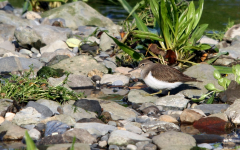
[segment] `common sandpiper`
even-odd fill
[[[130,71],[128,72],[130,72],[136,69],[141,69],[141,77],[146,84],[153,89],[158,90],[160,91],[150,94],[147,95],[154,95],[162,93],[162,90],[168,90],[168,95],[170,94],[169,90],[173,89],[179,86],[185,82],[203,82],[196,79],[183,74],[178,70],[169,66],[157,63],[153,63],[152,61],[148,60],[143,60],[139,63],[138,67]]]

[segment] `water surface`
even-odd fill
[[[228,19],[235,21],[235,24],[240,22],[240,0],[205,0],[204,9],[202,17],[200,21],[201,24],[205,23],[209,24],[209,28],[207,29],[214,30],[223,30],[228,21]],[[128,14],[123,8],[120,4],[115,4],[107,0],[88,0],[88,4],[97,10],[105,16],[106,16],[110,18],[116,23],[120,21],[125,19]],[[24,0],[9,0],[10,3],[15,7],[22,7],[23,5]],[[133,7],[135,4],[141,0],[128,0],[128,1]]]

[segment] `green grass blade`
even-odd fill
[[[168,14],[167,8],[164,0],[161,0],[160,9],[161,7],[160,13],[161,11],[161,22],[160,26],[162,30],[163,37],[165,42],[166,48],[168,49],[172,48],[170,35],[171,36],[169,32],[169,27],[166,20],[167,20]]]
[[[192,20],[188,25],[188,29],[187,27],[186,33],[187,33],[191,32],[194,28],[193,27],[194,19],[193,19],[195,15],[195,7],[193,1],[191,1],[189,7],[188,6],[187,20],[191,19]]]
[[[150,0],[150,8],[154,16],[155,21],[159,24],[157,25],[160,25],[160,21],[159,10],[159,4],[157,0]]]
[[[233,72],[232,71],[232,67],[220,66],[215,66],[213,65],[214,68],[219,71],[220,74],[232,74]]]
[[[25,133],[25,137],[27,148],[27,150],[37,150],[37,149],[33,141],[29,135],[27,131]]]
[[[197,10],[196,11],[195,16],[195,20],[193,26],[195,28],[199,22],[202,15],[202,13],[204,5],[204,0],[199,0],[199,6]]]
[[[132,14],[132,15],[135,19],[136,20],[136,24],[139,30],[144,31],[148,31],[147,27],[138,16],[134,11]],[[132,9],[132,7],[124,0],[119,0],[119,1],[127,12],[130,13],[131,13]]]
[[[120,42],[115,38],[109,35],[105,32],[109,37],[113,39],[116,44],[125,52],[133,58],[133,59],[138,60],[142,60],[141,55],[129,47],[123,43]]]
[[[210,59],[207,61],[205,61],[209,64],[213,63],[214,61],[218,59],[221,55],[228,55],[230,53],[226,52],[221,52],[216,55],[218,56],[213,57],[215,58]]]

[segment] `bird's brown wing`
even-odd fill
[[[151,71],[152,73],[152,77],[153,75],[156,79],[169,82],[183,82],[194,81],[198,81],[194,78],[190,77],[186,75],[185,75],[178,70],[169,66],[160,64],[154,64],[152,67]]]

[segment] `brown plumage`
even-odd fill
[[[142,78],[144,79],[148,74],[151,71],[153,77],[157,79],[157,80],[169,82],[171,83],[176,82],[201,82],[194,78],[190,77],[186,75],[185,75],[178,70],[169,66],[157,63],[154,63],[149,60],[144,60],[140,62],[138,68],[141,68],[142,70]]]

